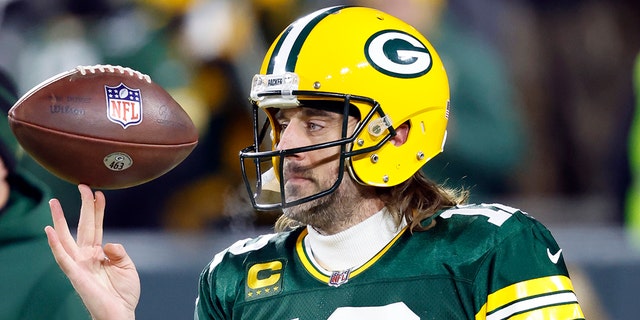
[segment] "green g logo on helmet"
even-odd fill
[[[402,78],[413,78],[421,76],[427,73],[432,68],[432,60],[429,52],[425,45],[412,35],[401,31],[393,30],[384,30],[376,33],[367,40],[365,47],[365,55],[369,63],[377,70],[387,75]]]

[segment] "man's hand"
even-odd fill
[[[135,311],[140,295],[140,281],[135,266],[122,245],[110,243],[102,246],[103,226],[103,220],[106,200],[103,193],[99,191],[93,192],[87,185],[79,185],[82,203],[77,233],[77,241],[73,239],[68,227],[61,205],[56,198],[49,201],[54,227],[48,226],[45,229],[51,249],[58,264],[70,280],[94,319],[102,320],[119,319],[135,319]]]

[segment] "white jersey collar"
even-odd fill
[[[372,258],[381,250],[403,229],[406,224],[403,220],[400,226],[396,226],[393,218],[385,207],[382,210],[358,224],[348,229],[333,235],[322,235],[311,226],[307,226],[308,236],[304,239],[307,250],[314,264],[320,262],[323,267],[329,271],[334,271],[352,269],[356,268],[364,264]]]

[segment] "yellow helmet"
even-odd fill
[[[253,204],[258,209],[270,209],[290,206],[317,198],[334,191],[341,181],[325,192],[287,204],[282,196],[279,204],[262,206],[256,202],[265,186],[264,171],[259,168],[264,161],[271,161],[274,168],[278,169],[281,165],[280,158],[293,153],[286,150],[260,152],[263,133],[259,132],[258,110],[264,110],[273,129],[271,150],[279,141],[279,127],[274,125],[273,108],[287,108],[299,106],[306,101],[319,100],[343,101],[345,116],[355,108],[360,116],[360,123],[352,135],[343,134],[342,140],[292,151],[298,152],[342,144],[341,164],[357,182],[368,186],[387,187],[397,185],[407,180],[429,160],[442,151],[446,136],[449,108],[449,88],[444,66],[432,45],[415,28],[396,18],[378,10],[362,7],[336,6],[319,10],[299,19],[287,27],[272,44],[265,57],[260,74],[254,76],[250,98],[254,106],[254,145],[241,151],[240,156],[248,190],[253,196]],[[395,128],[407,122],[410,128],[406,142],[398,147],[387,141],[395,134]],[[253,188],[244,168],[244,161],[252,159],[257,168],[257,187]],[[281,169],[275,171],[275,177],[281,176]],[[276,191],[284,191],[282,184]]]

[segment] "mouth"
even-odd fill
[[[287,170],[285,167],[285,172],[283,173],[284,177],[284,185],[289,187],[294,186],[300,186],[304,184],[312,183],[313,180],[308,173],[304,170],[296,168]]]
[[[305,181],[311,181],[311,179],[307,177],[301,175],[297,175],[289,176],[285,175],[285,185],[288,184],[297,184],[302,183]]]

